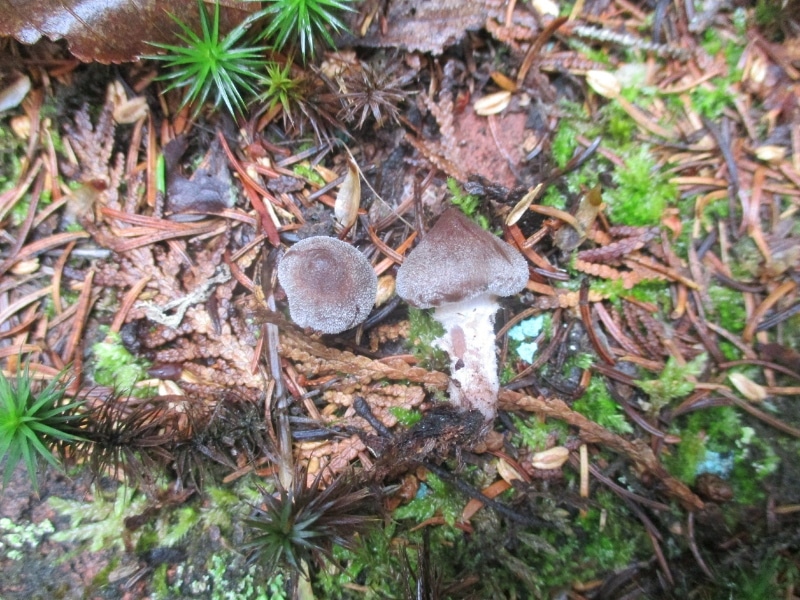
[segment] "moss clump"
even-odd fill
[[[701,115],[710,120],[718,120],[722,115],[725,109],[729,107],[733,108],[735,97],[733,93],[728,90],[732,80],[727,78],[715,77],[709,83],[712,88],[708,89],[704,86],[696,86],[690,93],[693,108]]]
[[[488,218],[478,212],[480,205],[480,200],[477,196],[466,193],[453,177],[447,179],[447,186],[451,196],[451,202],[456,206],[468,217],[481,227],[488,230],[490,224]]]
[[[144,378],[149,365],[145,360],[135,358],[123,345],[119,333],[109,332],[104,341],[93,345],[92,349],[95,359],[94,379],[100,385],[111,387],[120,392],[130,392],[138,381]]]
[[[397,526],[394,522],[384,528],[376,529],[353,551],[339,546],[334,547],[334,557],[344,568],[340,570],[333,568],[320,571],[315,579],[314,584],[320,598],[337,598],[348,597],[343,593],[350,584],[357,583],[367,590],[364,598],[369,600],[405,598],[404,585],[398,578],[408,574],[404,569],[404,561],[408,561],[415,565],[416,557],[414,552],[406,550],[396,537]]]
[[[323,177],[306,162],[304,162],[296,165],[292,168],[293,172],[298,175],[319,186],[324,186],[326,183]]]
[[[422,418],[422,414],[417,410],[413,410],[402,407],[390,407],[389,411],[398,421],[402,426],[410,427],[419,422]]]
[[[572,158],[578,146],[577,138],[578,132],[566,122],[562,120],[558,129],[552,141],[552,153],[553,159],[558,167],[563,169]]]
[[[537,452],[542,451],[551,446],[554,441],[557,444],[563,443],[567,439],[568,428],[563,422],[557,421],[541,421],[535,417],[531,417],[524,419],[511,415],[518,432],[515,439],[518,435],[519,439],[515,441],[515,445],[524,444],[531,452]]]
[[[643,548],[644,534],[642,529],[632,523],[632,516],[626,511],[620,510],[620,501],[609,491],[599,491],[595,499],[597,506],[588,510],[585,516],[578,518],[576,523],[586,537],[583,543],[584,556],[580,566],[598,574],[627,566],[634,558],[637,552]],[[605,513],[605,523],[601,525]]]
[[[694,390],[695,384],[691,379],[700,374],[704,368],[707,358],[705,354],[701,355],[681,366],[674,357],[670,357],[658,379],[650,380],[636,380],[637,385],[648,394],[650,402],[650,414],[656,414],[673,400],[685,397]]]
[[[623,434],[632,433],[633,429],[620,406],[610,395],[605,382],[601,378],[594,376],[582,397],[572,404],[572,408],[583,415],[613,432]]]
[[[408,338],[411,352],[420,362],[426,368],[437,370],[443,370],[448,367],[449,361],[446,353],[442,350],[433,346],[433,342],[438,338],[444,335],[444,329],[441,324],[434,320],[429,312],[411,307],[409,307],[409,319],[410,325]]]
[[[651,226],[658,225],[668,204],[678,196],[675,186],[669,183],[668,175],[658,168],[648,146],[644,145],[631,151],[625,159],[625,166],[616,170],[613,176],[618,188],[604,190],[604,198],[608,203],[610,220],[616,224],[635,226]]]
[[[700,473],[711,473],[728,480],[732,485],[737,502],[744,505],[754,504],[764,498],[763,480],[777,470],[779,459],[768,442],[756,434],[753,428],[742,425],[741,416],[734,407],[715,407],[688,415],[672,428],[671,432],[680,436],[681,440],[672,453],[664,457],[664,464],[673,475],[688,484],[692,484]]]
[[[429,472],[426,480],[421,486],[416,498],[409,503],[395,510],[394,518],[398,520],[411,519],[421,522],[431,518],[436,515],[440,515],[451,528],[459,518],[463,507],[463,502],[444,481]]]
[[[719,285],[712,284],[707,288],[707,292],[711,301],[711,309],[716,317],[720,326],[733,333],[741,334],[746,320],[746,310],[742,293]]]

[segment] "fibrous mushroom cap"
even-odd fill
[[[397,273],[396,290],[399,296],[412,305],[421,308],[429,308],[462,301],[481,295],[509,296],[522,291],[528,280],[529,274],[526,261],[518,250],[475,224],[455,208],[449,208],[441,216],[422,241],[406,258]]]
[[[286,252],[278,268],[278,278],[287,295],[291,319],[302,327],[310,327],[323,333],[337,333],[358,325],[366,319],[375,301],[377,289],[377,278],[368,260],[356,248],[338,239],[320,236],[307,238],[297,243]]]

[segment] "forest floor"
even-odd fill
[[[11,382],[27,367],[35,386],[58,381],[68,398],[81,398],[87,442],[59,447],[65,469],[40,472],[37,492],[22,463],[10,472],[0,501],[0,598],[799,598],[800,586],[800,30],[798,3],[639,3],[622,0],[587,0],[572,4],[392,1],[357,4],[346,33],[308,65],[275,51],[263,59],[265,91],[239,115],[219,106],[181,106],[181,90],[169,90],[155,60],[121,62],[93,38],[23,45],[10,38],[0,40],[0,362]],[[429,312],[408,307],[393,292],[398,266],[449,204],[521,251],[531,271],[525,291],[502,300],[496,320],[500,377],[499,414],[487,432],[447,403],[449,360],[432,342],[441,332]],[[378,276],[377,306],[364,324],[339,334],[319,335],[292,325],[275,267],[288,247],[312,235],[336,235],[360,249]],[[271,547],[252,520],[284,518],[295,531],[310,516],[311,548]],[[292,499],[288,517],[270,513],[269,497],[282,498],[281,485]]]

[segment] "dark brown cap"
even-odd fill
[[[475,224],[456,208],[449,208],[440,217],[421,242],[404,261],[397,274],[396,289],[398,295],[411,305],[421,308],[429,308],[462,301],[481,295],[508,296],[520,292],[527,283],[529,274],[526,260],[518,250]]]
[[[335,238],[321,236],[308,238],[297,243],[286,252],[278,268],[278,278],[287,295],[291,319],[302,327],[309,327],[324,333],[337,333],[358,325],[366,319],[375,301],[377,289],[377,278],[368,260],[354,247]]]

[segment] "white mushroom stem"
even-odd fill
[[[444,326],[445,334],[433,343],[447,352],[451,360],[451,382],[448,389],[451,402],[465,410],[478,410],[483,414],[486,422],[491,422],[496,415],[499,383],[495,345],[494,316],[499,306],[492,295],[482,295],[471,299],[435,308],[433,317]]]

